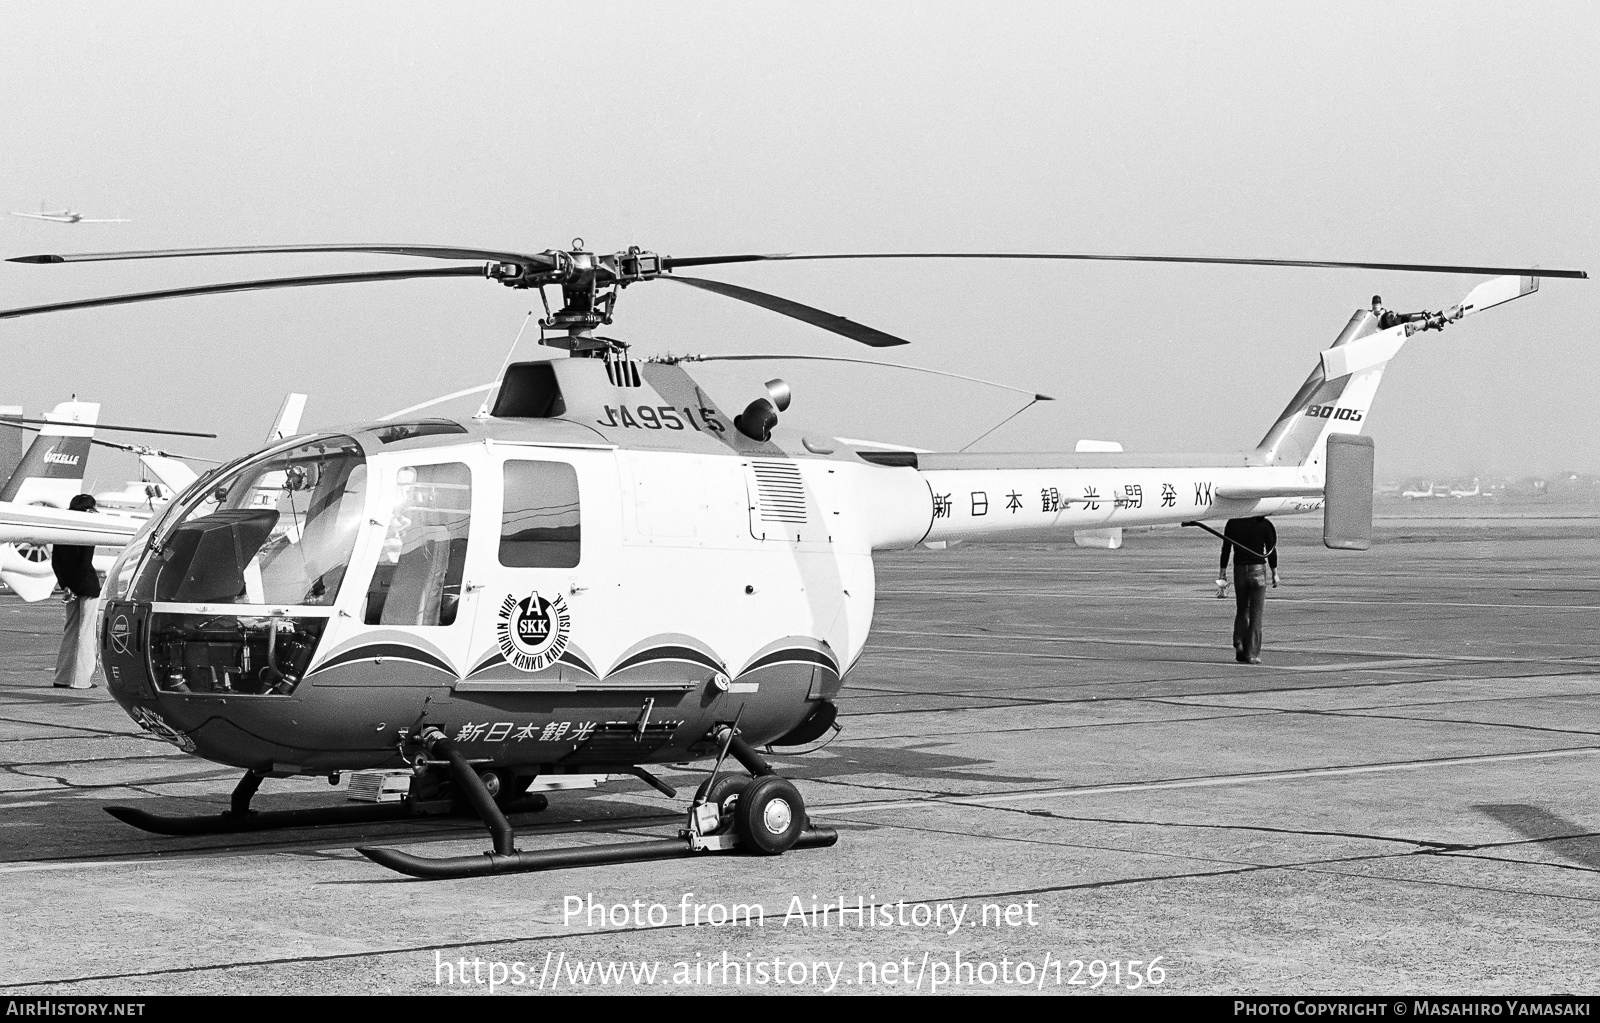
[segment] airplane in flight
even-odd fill
[[[78,212],[67,208],[54,211],[49,211],[42,208],[38,213],[12,211],[11,215],[21,217],[67,224],[86,223],[126,223],[131,221],[121,218],[89,218]]]

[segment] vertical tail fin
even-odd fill
[[[185,490],[198,478],[198,474],[186,464],[175,458],[158,455],[141,455],[140,460],[170,492],[167,496],[173,496]]]
[[[0,492],[0,500],[66,508],[71,498],[80,492],[100,404],[71,401],[61,403],[43,418],[54,421],[42,428]],[[46,599],[57,585],[44,544],[0,544],[0,580],[27,602]]]
[[[60,404],[43,418],[53,421],[43,427],[0,492],[0,501],[47,504],[65,508],[72,497],[80,492],[90,448],[90,442],[100,410],[99,403],[69,401]]]
[[[266,442],[270,444],[294,435],[299,432],[299,424],[307,398],[306,394],[291,391],[286,396],[273,425],[267,435]]]
[[[25,428],[20,422],[13,425],[0,428],[0,478],[9,479],[21,461],[24,450]],[[0,421],[14,421],[23,418],[22,406],[0,406]]]
[[[1406,341],[1407,331],[1403,324],[1379,331],[1379,315],[1371,309],[1357,311],[1332,345],[1321,354],[1320,361],[1254,451],[1258,459],[1266,464],[1323,466],[1328,436],[1335,434],[1359,434],[1387,363]]]

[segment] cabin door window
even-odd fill
[[[572,464],[557,462],[512,459],[504,462],[504,492],[498,558],[500,565],[510,568],[574,568],[579,564],[581,553],[581,523],[577,475]]]
[[[367,625],[408,626],[449,626],[455,622],[460,601],[471,514],[472,492],[470,469],[463,462],[400,467],[397,472],[388,510],[387,526],[375,571],[367,595],[364,619]]]

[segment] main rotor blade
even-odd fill
[[[185,455],[154,449],[147,446],[127,444],[95,438],[90,438],[91,444],[143,455],[147,454],[187,461],[205,462],[211,464],[222,464],[220,460]]]
[[[674,275],[656,277],[650,279],[675,281],[761,307],[821,328],[873,347],[885,347],[909,344],[906,340],[807,305],[766,293],[720,282]]]
[[[678,357],[678,361],[687,362],[737,361],[767,361],[792,360],[842,362],[891,368],[925,373],[1005,389],[1016,393],[1028,395],[1039,401],[1055,401],[1052,396],[985,379],[906,364],[854,358],[797,354],[742,354],[738,355],[686,355]]]
[[[307,286],[401,280],[414,278],[484,276],[484,268],[479,266],[381,271],[256,280],[132,294],[5,310],[0,310],[0,320],[44,313],[203,295]]]
[[[78,426],[86,429],[184,436],[211,439],[215,439],[218,435],[207,433],[112,425],[93,423],[77,423],[59,420],[38,419],[8,416],[0,416],[0,425],[14,426],[20,429],[36,430],[31,424],[62,426]]]
[[[1183,256],[1053,253],[858,253],[854,254],[747,254],[663,259],[663,266],[669,270],[684,267],[761,261],[837,260],[852,259],[980,259],[1110,261],[1192,264],[1207,264],[1356,269],[1484,275],[1510,275],[1561,278],[1588,279],[1587,271],[1572,270],[1350,261],[1322,261]]]
[[[540,265],[550,269],[556,263],[548,256],[504,252],[469,248],[394,244],[359,244],[320,244],[203,248],[79,254],[43,254],[8,258],[10,262],[40,264],[97,261],[174,258],[205,256],[295,253],[372,253],[447,259],[480,260]]]

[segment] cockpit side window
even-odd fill
[[[457,615],[469,533],[472,494],[470,469],[462,462],[399,468],[388,514],[388,524],[374,577],[368,589],[364,619],[367,625],[446,626],[453,624]]]
[[[206,483],[204,494],[188,499],[180,512],[156,528],[157,540],[133,581],[132,599],[184,603],[230,603],[315,606],[333,604],[352,554],[366,499],[367,468],[360,448],[351,438],[323,438],[237,466]]]
[[[581,519],[577,475],[572,465],[559,462],[520,460],[507,460],[504,464],[504,498],[501,535],[498,554],[500,565],[507,567],[572,568],[578,565],[581,552]]]

